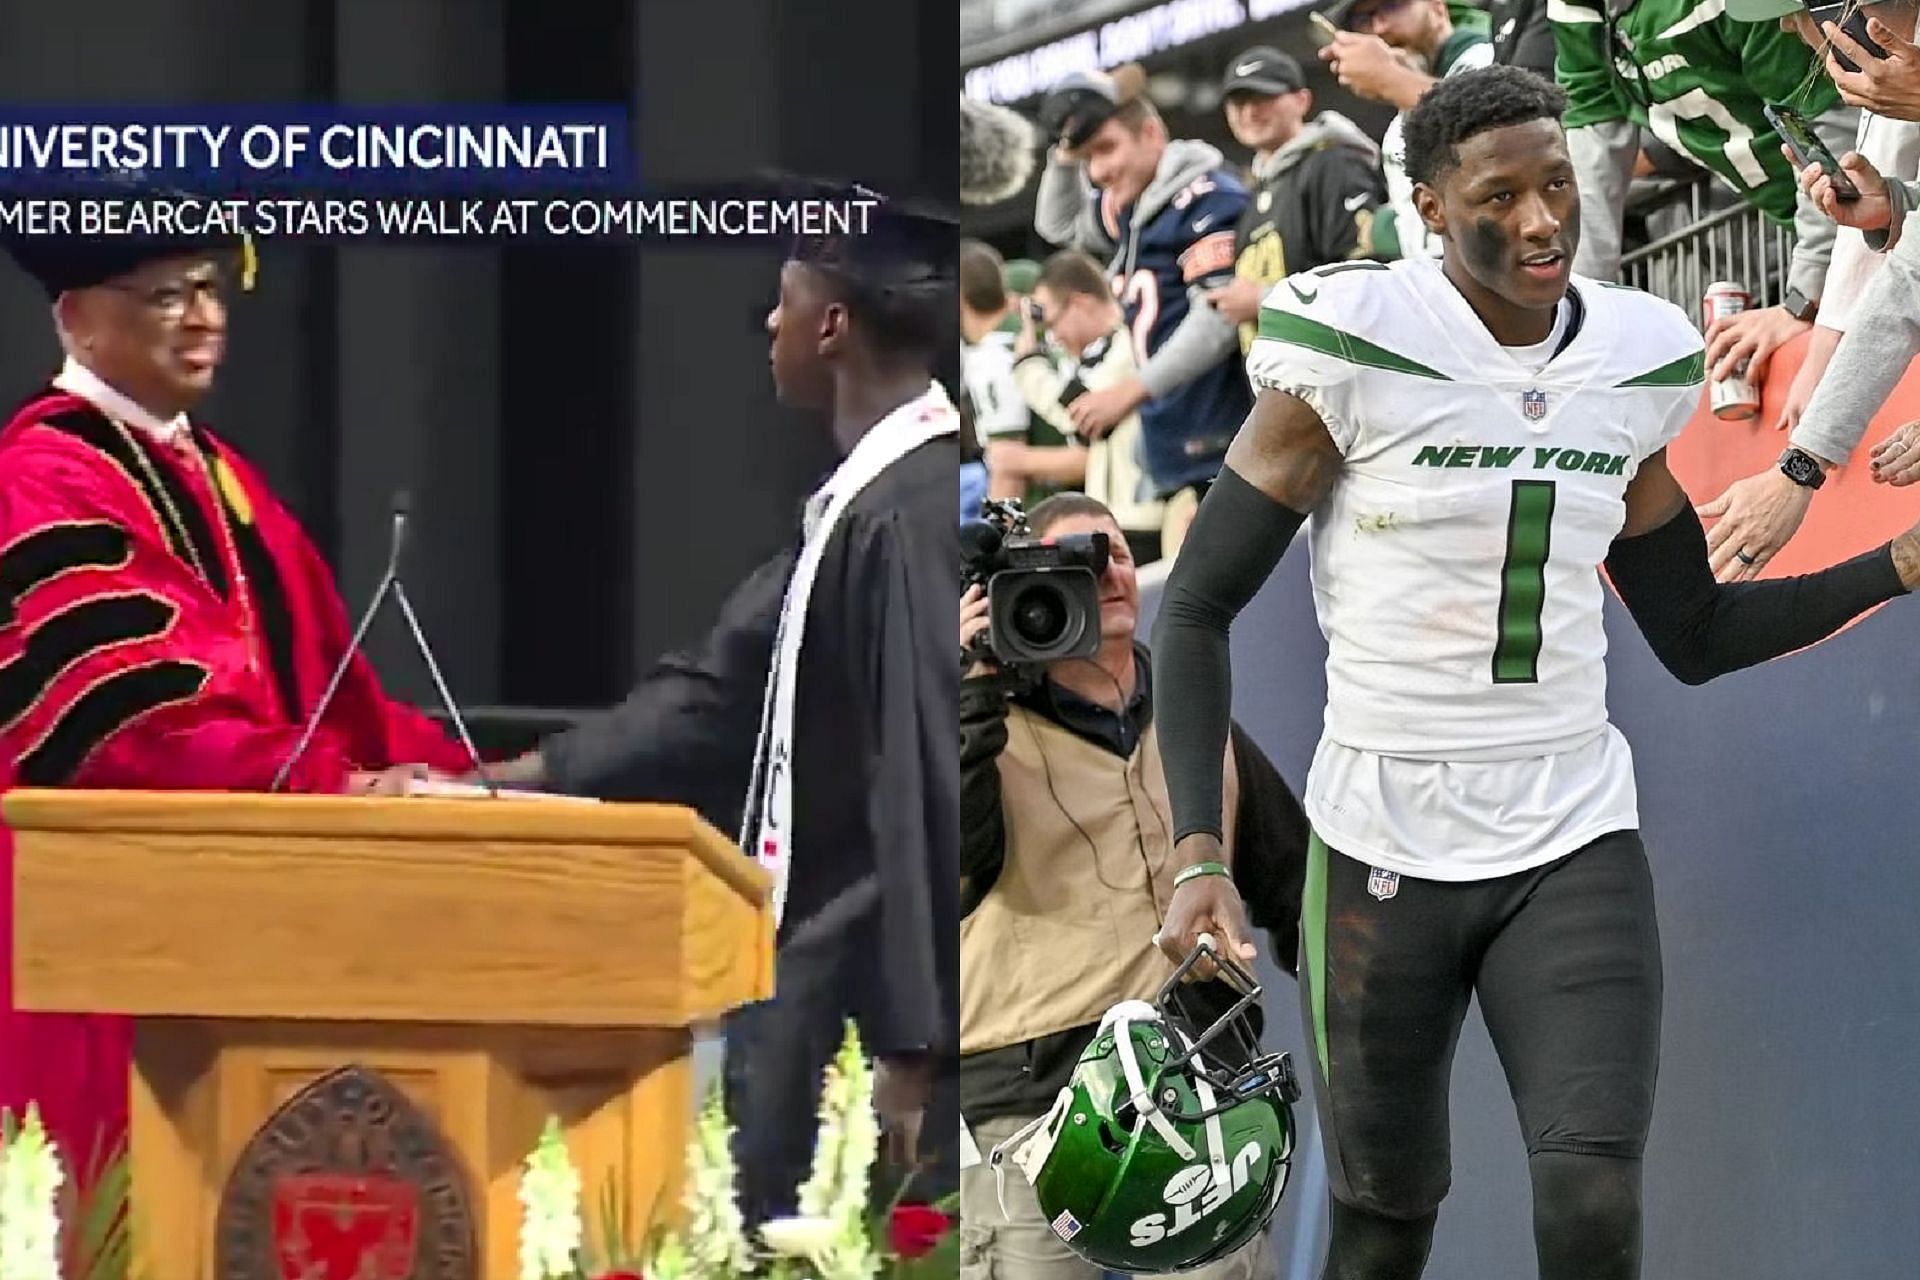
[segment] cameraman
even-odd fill
[[[1029,528],[1037,539],[1104,532],[1111,554],[1100,584],[1100,648],[1096,656],[1053,663],[1031,687],[984,661],[973,664],[961,692],[961,1106],[975,1150],[986,1152],[1049,1109],[1110,1005],[1127,998],[1153,999],[1173,969],[1153,942],[1172,891],[1171,817],[1154,724],[1148,653],[1135,637],[1139,590],[1125,538],[1105,506],[1082,494],[1060,494],[1035,506]],[[1236,725],[1226,758],[1227,862],[1256,923],[1270,932],[1274,957],[1294,956],[1308,828],[1297,799],[1254,743]],[[968,1280],[1095,1280],[1099,1273],[1055,1237],[1024,1178],[1004,1178],[1004,1209],[990,1169],[978,1163],[961,1171],[962,1276]],[[1190,1274],[1216,1280],[1271,1276],[1276,1269],[1264,1234],[1236,1254]],[[1207,981],[1182,992],[1196,1021],[1209,1022],[1233,1002],[1225,986]],[[960,633],[963,654],[989,625],[985,594],[975,585],[961,598]]]

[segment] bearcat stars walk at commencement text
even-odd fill
[[[604,237],[771,237],[860,235],[876,202],[869,199],[546,197],[542,198],[274,197],[253,199],[153,198],[143,199],[0,197],[0,236],[197,236],[206,234],[345,238],[386,237],[486,238],[507,236]]]

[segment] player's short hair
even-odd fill
[[[837,298],[846,306],[855,331],[872,353],[883,358],[925,361],[930,369],[954,338],[952,332],[956,326],[956,294],[950,282],[874,290],[844,281],[835,281]]]
[[[1110,508],[1099,500],[1079,491],[1067,491],[1051,495],[1037,503],[1028,514],[1028,524],[1033,537],[1045,537],[1051,528],[1068,519],[1079,517],[1115,519]]]
[[[822,272],[834,301],[846,307],[856,339],[873,355],[889,362],[901,361],[933,367],[955,341],[958,318],[957,261],[959,257],[957,227],[953,222],[907,210],[879,215],[870,236],[827,238],[799,258]]]
[[[1081,250],[1069,249],[1052,254],[1043,264],[1035,288],[1043,285],[1056,295],[1087,295],[1111,301],[1113,293],[1104,269],[1095,259]]]
[[[1004,276],[1004,260],[996,249],[982,241],[970,237],[960,240],[959,283],[961,301],[972,311],[984,315],[1000,311],[1008,304]]]
[[[1515,66],[1490,66],[1445,77],[1428,90],[1404,117],[1405,171],[1413,183],[1433,185],[1443,172],[1458,165],[1457,145],[1483,132],[1540,119],[1560,120],[1567,106],[1567,96],[1561,88],[1530,71]]]

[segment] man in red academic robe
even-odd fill
[[[295,520],[245,460],[188,414],[211,387],[223,351],[234,246],[184,241],[16,240],[8,251],[46,290],[67,361],[50,385],[30,396],[0,427],[0,786],[267,791],[288,759],[350,639],[348,620],[327,566]],[[0,1106],[20,1110],[31,1099],[78,1165],[125,1132],[129,1032],[126,1019],[21,1013],[13,1008],[11,984],[11,847],[0,835]],[[284,789],[305,792],[396,792],[423,767],[464,771],[470,758],[425,715],[387,697],[366,660],[355,658],[308,746],[287,771]]]

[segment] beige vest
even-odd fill
[[[1173,890],[1172,811],[1153,726],[1127,760],[1022,707],[1009,708],[1007,747],[998,758],[1006,832],[1004,867],[981,904],[960,923],[961,1053],[966,1054],[1000,1048],[1097,1022],[1109,1007],[1125,999],[1151,999],[1174,968],[1153,941]],[[1231,860],[1238,781],[1229,744],[1224,775],[1225,848]]]

